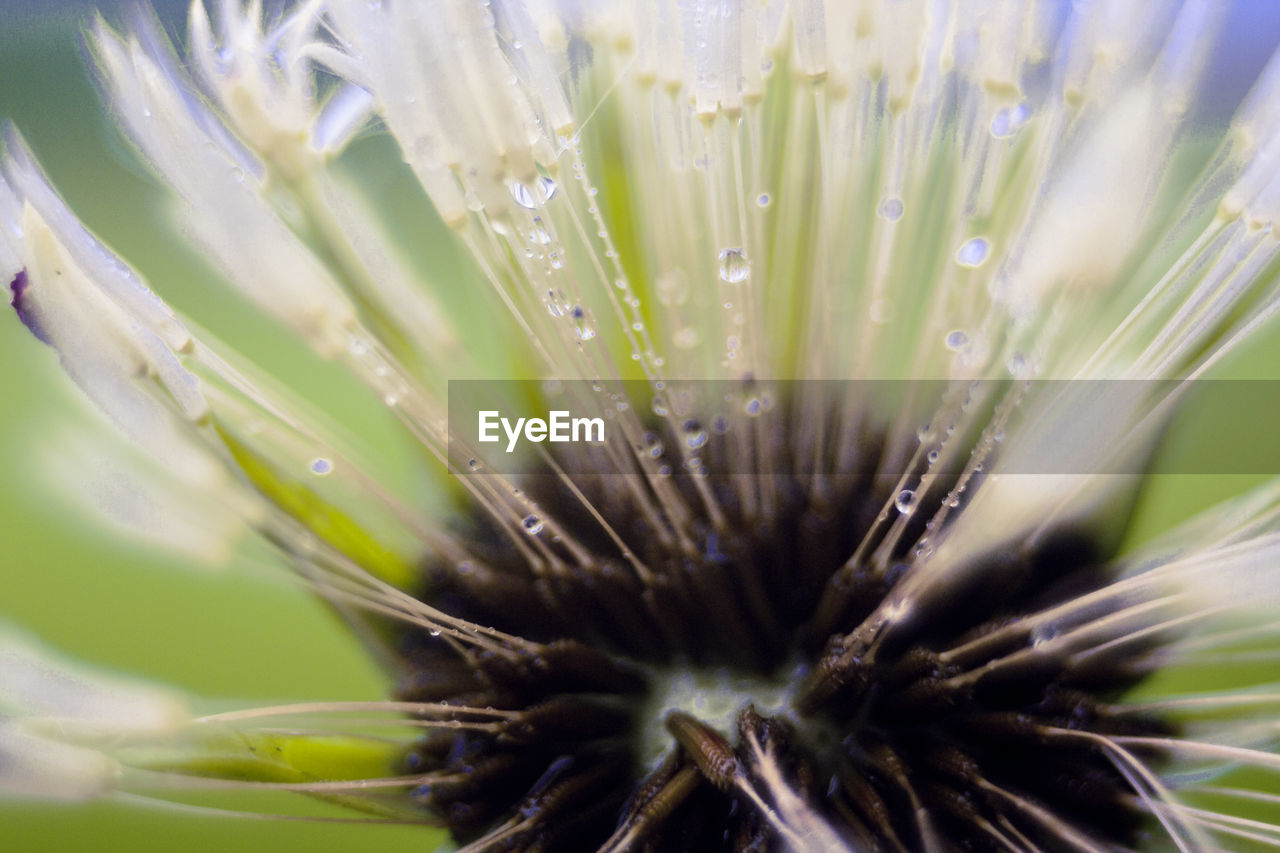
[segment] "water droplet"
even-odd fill
[[[1038,627],[1031,632],[1031,644],[1033,648],[1043,648],[1050,644],[1057,637],[1058,633],[1055,626],[1049,624]]]
[[[542,531],[544,525],[541,519],[537,515],[526,515],[522,522],[523,527],[526,533],[530,535],[536,535]]]
[[[671,466],[665,464],[658,467],[656,473],[659,477],[664,478],[670,477],[672,470]]]
[[[686,445],[691,449],[698,449],[707,443],[708,435],[699,422],[693,418],[685,421],[682,426]]]
[[[924,424],[917,429],[917,438],[920,443],[931,441],[935,438],[936,434],[932,428],[932,423],[928,424]]]
[[[750,273],[750,264],[741,248],[727,248],[720,251],[719,256],[720,269],[719,276],[725,283],[737,284],[746,280]]]
[[[668,415],[669,411],[660,397],[654,397],[651,406],[653,413],[660,417],[664,417]]]
[[[903,515],[909,515],[914,511],[916,503],[916,496],[913,490],[907,489],[899,492],[895,500],[895,508]]]
[[[510,184],[509,189],[512,197],[518,205],[527,209],[534,209],[536,206],[536,201],[531,191],[521,182],[515,181]]]
[[[1006,368],[1011,376],[1018,379],[1028,379],[1032,377],[1034,372],[1029,359],[1022,352],[1015,352],[1009,358],[1006,363]]]
[[[575,331],[577,336],[580,341],[588,341],[592,339],[596,336],[596,328],[594,323],[586,314],[584,310],[581,306],[574,306],[571,312],[575,325]]]
[[[1013,136],[1031,117],[1031,109],[1024,104],[1020,104],[1013,107],[1000,110],[995,114],[989,126],[989,131],[994,138],[1001,139],[1006,139]]]
[[[968,268],[977,268],[985,262],[989,254],[990,244],[985,238],[975,237],[962,244],[955,254],[955,260],[958,265]]]
[[[557,184],[551,178],[543,176],[536,180],[536,193],[522,182],[514,181],[509,185],[509,190],[513,199],[522,207],[533,210],[537,207],[539,200],[544,203],[550,201],[557,191]]]
[[[231,174],[234,180],[238,183],[243,183],[246,177],[245,172],[242,168],[236,166],[231,169]]]
[[[562,291],[548,290],[546,304],[550,315],[557,318],[562,317],[568,312],[569,308],[566,297]]]
[[[762,409],[762,405],[760,399],[753,397],[747,400],[744,406],[744,411],[748,416],[755,417],[759,415]]]
[[[914,609],[913,599],[903,596],[884,608],[884,618],[890,622],[897,622],[906,618]]]
[[[313,460],[310,464],[310,470],[315,474],[321,476],[329,474],[333,469],[333,465],[330,459],[321,457]]]
[[[930,450],[926,456],[927,462],[931,465],[937,462],[939,458],[939,450]]]
[[[1002,444],[1006,436],[1005,430],[1003,428],[999,428],[993,433],[992,438],[993,442]]]
[[[652,458],[657,459],[661,457],[665,449],[664,444],[656,433],[652,432],[646,432],[643,437],[645,452]]]
[[[969,337],[965,331],[956,329],[948,333],[945,339],[945,343],[947,348],[953,351],[958,351],[965,347],[969,342]]]
[[[905,208],[903,201],[899,198],[895,197],[888,197],[882,201],[879,207],[879,215],[886,220],[890,222],[896,222],[901,218],[904,212]]]
[[[756,202],[759,207],[766,208],[771,202],[771,198],[769,194],[765,193],[762,193],[757,196]]]

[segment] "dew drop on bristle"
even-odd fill
[[[510,184],[509,189],[513,200],[519,205],[524,208],[532,210],[537,206],[532,192],[521,182],[515,181]]]
[[[558,187],[557,183],[551,178],[546,176],[541,176],[538,180],[538,186],[541,191],[544,203],[550,201],[556,194]]]
[[[989,258],[990,244],[985,238],[977,237],[969,240],[962,244],[955,254],[955,260],[958,265],[967,268],[978,268]]]
[[[879,206],[878,213],[885,221],[894,222],[900,220],[903,215],[905,210],[905,206],[902,200],[896,197],[890,197],[883,200]]]
[[[524,517],[522,524],[524,531],[530,535],[537,535],[542,531],[544,524],[542,520],[536,515],[531,514]]]
[[[897,511],[903,515],[909,515],[915,510],[917,497],[914,491],[907,489],[899,492],[895,498],[894,505]]]
[[[750,265],[742,248],[727,248],[720,251],[719,256],[719,276],[722,281],[732,284],[737,284],[746,280],[750,273]]]
[[[540,176],[535,183],[536,189],[532,189],[521,181],[512,181],[509,185],[509,191],[514,201],[520,206],[526,209],[532,210],[537,208],[540,202],[545,204],[553,198],[558,188],[554,180],[545,176]]]
[[[1029,379],[1035,374],[1029,359],[1023,353],[1015,352],[1008,359],[1006,363],[1006,368],[1011,377],[1018,379]]]
[[[954,351],[958,351],[964,348],[969,342],[969,336],[964,330],[953,330],[946,335],[945,344],[948,349]]]
[[[320,457],[313,460],[310,464],[310,470],[314,475],[323,476],[329,474],[333,469],[333,463],[327,458]]]
[[[1015,135],[1020,128],[1025,124],[1030,117],[1030,110],[1026,105],[1020,104],[1013,107],[1005,108],[997,112],[990,122],[989,131],[992,137],[998,139],[1007,139]]]
[[[768,207],[771,202],[771,198],[769,194],[765,193],[762,193],[757,196],[756,201],[757,207],[764,208]]]
[[[577,338],[581,341],[588,341],[596,338],[596,328],[594,323],[587,315],[584,309],[580,306],[575,306],[571,309],[570,314],[573,319]]]
[[[1054,625],[1050,624],[1035,628],[1031,634],[1031,643],[1032,647],[1040,650],[1044,650],[1055,640],[1058,635],[1058,631]]]

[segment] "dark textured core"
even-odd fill
[[[1062,530],[1031,548],[1005,550],[921,593],[902,619],[876,624],[872,614],[910,571],[928,513],[918,510],[885,570],[848,562],[893,492],[876,474],[887,443],[870,433],[857,438],[857,459],[837,477],[773,476],[768,511],[744,505],[738,480],[716,477],[717,461],[734,452],[722,434],[712,436],[703,456],[707,471],[701,484],[675,459],[668,479],[688,507],[703,506],[697,488],[708,488],[724,518],[695,517],[685,526],[697,535],[680,542],[665,534],[615,478],[575,479],[579,496],[548,474],[520,484],[590,562],[550,536],[542,544],[559,559],[533,566],[521,541],[476,508],[461,533],[472,559],[424,565],[423,600],[445,612],[529,641],[511,654],[463,649],[422,631],[401,637],[402,699],[512,712],[497,725],[433,732],[409,756],[411,770],[432,776],[413,796],[461,840],[492,850],[774,850],[797,844],[783,824],[824,827],[804,839],[819,849],[834,837],[859,850],[959,850],[1126,848],[1138,843],[1148,820],[1121,773],[1087,735],[1164,733],[1160,720],[1111,711],[1108,702],[1143,676],[1142,651],[1128,644],[1080,659],[1040,651],[1023,618],[1104,586],[1111,580],[1098,544],[1082,531]],[[788,698],[781,708],[744,696],[727,725],[710,722],[695,708],[654,709],[668,678],[685,671],[778,686]],[[784,417],[766,437],[775,472],[803,469]],[[583,504],[583,496],[645,567],[639,572]],[[670,747],[661,758],[642,754],[642,745],[663,729]]]

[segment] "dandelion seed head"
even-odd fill
[[[1190,658],[1231,616],[1253,631],[1274,597],[1275,486],[1146,555],[1116,553],[1137,476],[1180,397],[1180,386],[1121,382],[1200,377],[1275,312],[1276,62],[1263,75],[1199,178],[1174,169],[1206,58],[1214,5],[1077,4],[1057,15],[1012,4],[659,3],[558,9],[547,4],[314,0],[264,19],[258,4],[194,5],[183,58],[150,22],[123,36],[99,22],[90,41],[118,122],[169,190],[183,234],[233,289],[320,355],[349,371],[394,418],[454,507],[435,515],[366,471],[360,441],[323,427],[311,408],[186,324],[79,224],[12,132],[0,184],[0,260],[20,321],[56,350],[68,375],[172,476],[230,507],[377,650],[394,684],[387,702],[270,707],[186,720],[201,733],[231,725],[234,740],[346,732],[324,716],[367,711],[399,737],[352,737],[359,748],[397,767],[387,778],[312,778],[289,789],[319,794],[389,787],[388,815],[442,825],[476,849],[768,848],[772,849],[1104,849],[1135,846],[1161,832],[1185,850],[1244,826],[1176,798],[1184,758],[1274,765],[1274,753],[1202,735],[1175,714],[1122,698],[1149,674]],[[397,245],[343,162],[376,120],[447,232],[446,250],[488,289],[484,321]],[[503,408],[568,399],[623,439],[536,448],[512,471],[499,451],[454,434],[455,380],[493,374],[495,363],[534,385],[494,387]],[[43,754],[4,719],[0,783],[83,774],[85,795],[111,787],[116,766],[155,769],[176,786],[208,773],[198,749],[173,764],[63,735]],[[171,732],[153,721],[137,733],[162,744]],[[23,726],[51,717],[47,707],[22,708]],[[1191,199],[1168,216],[1162,198]]]

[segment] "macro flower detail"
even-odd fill
[[[1280,482],[1261,487],[1137,550],[1122,543],[1147,464],[1189,387],[1265,326],[1280,304],[1274,219],[1280,199],[1280,62],[1272,61],[1211,145],[1196,112],[1220,8],[1214,3],[695,2],[584,4],[310,0],[273,13],[227,0],[210,13],[195,1],[182,56],[145,15],[124,35],[99,21],[88,40],[114,115],[139,156],[169,190],[177,230],[240,297],[361,384],[415,448],[399,465],[437,486],[439,509],[378,471],[378,451],[172,309],[76,220],[15,130],[7,134],[0,192],[0,263],[19,322],[55,351],[67,374],[155,463],[156,488],[207,521],[208,539],[259,536],[293,576],[342,616],[388,674],[388,699],[271,705],[197,715],[198,700],[81,671],[16,634],[0,636],[0,791],[66,798],[205,788],[299,791],[381,818],[445,828],[464,850],[1207,850],[1280,845],[1274,687],[1235,662],[1273,640],[1280,593]],[[523,416],[502,442],[467,433],[484,413],[572,411],[603,425],[597,438],[557,442]],[[371,156],[422,202],[406,220],[352,179]],[[1170,693],[1149,677],[1220,665],[1231,680],[1220,692]]]

